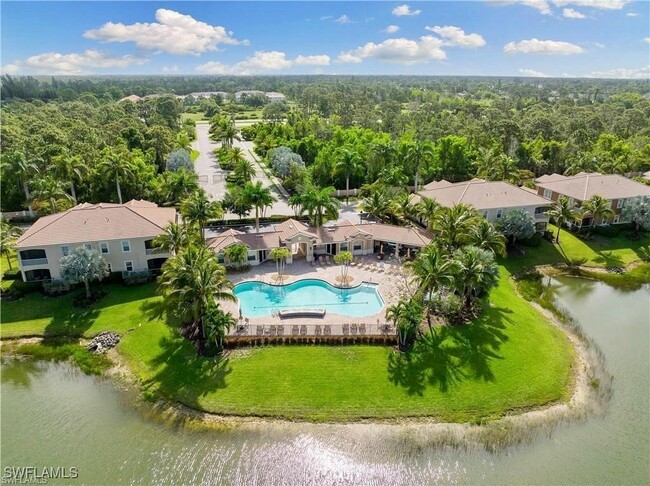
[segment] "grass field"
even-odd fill
[[[203,112],[199,113],[182,113],[181,116],[181,124],[182,124],[187,120],[192,120],[196,122],[201,121],[207,121]]]

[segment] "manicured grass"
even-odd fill
[[[8,290],[15,280],[15,278],[5,278],[5,273],[10,273],[12,277],[20,278],[19,275],[20,272],[18,266],[17,257],[16,253],[12,251],[10,258],[12,268],[10,271],[6,256],[2,255],[0,258],[0,287],[3,291]]]
[[[192,120],[196,122],[206,120],[204,113],[200,112],[202,113],[182,113],[181,116],[181,124],[182,124],[187,120]]]

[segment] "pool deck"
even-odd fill
[[[378,313],[365,317],[352,317],[329,312],[322,318],[282,318],[269,316],[244,318],[239,326],[228,334],[236,336],[270,335],[272,325],[284,325],[284,336],[292,336],[293,326],[306,326],[306,335],[315,335],[317,326],[330,325],[331,335],[344,335],[344,325],[364,324],[366,335],[380,335],[388,332],[385,328],[387,322],[385,318],[386,308],[396,303],[401,295],[407,292],[407,279],[402,265],[396,262],[379,263],[373,255],[356,258],[354,266],[350,266],[348,274],[352,279],[348,286],[353,287],[365,282],[376,284],[384,305]],[[302,259],[287,265],[283,276],[283,285],[306,279],[320,279],[334,286],[345,287],[335,279],[341,275],[340,266],[335,264],[313,266]],[[235,284],[248,281],[256,281],[271,284],[279,284],[272,276],[277,275],[275,262],[266,262],[260,265],[252,267],[249,272],[228,274],[229,279]],[[239,303],[221,302],[222,308],[237,318],[239,314]]]

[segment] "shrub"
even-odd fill
[[[519,243],[521,246],[530,247],[538,247],[542,244],[543,240],[543,236],[538,233],[535,233],[532,237],[525,239],[520,240]]]
[[[181,169],[185,169],[191,172],[194,170],[194,165],[192,161],[189,153],[184,149],[176,149],[170,153],[167,159],[166,169],[169,171],[175,172]]]

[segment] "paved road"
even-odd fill
[[[205,123],[196,123],[197,140],[193,142],[193,148],[201,153],[195,162],[195,170],[199,176],[199,183],[211,198],[218,200],[223,199],[226,192],[226,179],[227,172],[221,169],[212,151],[221,145],[212,141],[209,136],[209,125]],[[256,169],[254,181],[261,181],[264,187],[269,187],[272,193],[277,200],[272,207],[266,210],[266,216],[277,215],[293,216],[294,212],[288,205],[286,201],[286,194],[281,193],[274,185],[251,154],[253,147],[253,142],[235,140],[233,145],[242,148],[247,159],[253,163]],[[348,206],[343,201],[338,221],[347,219],[355,223],[360,223],[356,202],[351,202]],[[240,219],[237,215],[229,213],[225,215],[226,219]],[[249,216],[254,217],[254,210]]]

